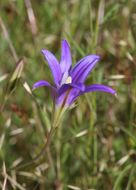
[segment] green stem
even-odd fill
[[[60,157],[61,149],[61,126],[57,132],[57,136],[56,149],[56,173],[57,181],[58,187],[57,185],[57,190],[62,190],[63,188],[62,181],[61,166],[61,155]]]
[[[20,169],[21,169],[31,165],[32,164],[38,162],[38,161],[41,157],[47,150],[48,146],[49,147],[52,137],[55,132],[55,129],[57,128],[52,127],[47,136],[46,142],[45,143],[42,149],[38,155],[29,162],[20,166],[15,168],[10,168],[13,169],[17,169],[15,170]]]

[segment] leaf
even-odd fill
[[[21,78],[22,70],[23,72],[24,62],[22,58],[17,62],[17,67],[16,68],[11,76],[7,85],[6,93],[6,97],[8,97],[14,92],[16,88],[20,78]]]
[[[17,63],[17,65],[13,73],[9,79],[6,90],[5,89],[4,96],[4,100],[2,105],[0,109],[0,112],[2,112],[4,108],[5,104],[9,97],[15,90],[21,77],[22,72],[24,67],[24,62],[22,58],[21,57]]]

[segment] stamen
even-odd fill
[[[65,84],[68,84],[72,83],[72,77],[70,75],[66,80]]]

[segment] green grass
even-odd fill
[[[0,189],[5,190],[16,190],[20,189],[24,190],[38,190],[53,189],[60,190],[75,189],[88,190],[92,189],[99,190],[136,190],[136,184],[136,108],[136,66],[135,62],[136,58],[136,33],[135,2],[127,0],[111,0],[107,1],[101,0],[71,0],[67,1],[53,0],[47,0],[31,1],[32,9],[35,16],[33,22],[30,22],[28,14],[29,9],[26,4],[27,0],[12,1],[8,0],[2,0],[0,6],[0,110]],[[23,85],[25,81],[31,88],[34,82],[41,79],[53,81],[49,69],[40,52],[42,48],[50,49],[59,59],[61,40],[66,38],[71,46],[73,64],[87,54],[96,53],[101,56],[101,60],[96,67],[85,83],[102,83],[112,86],[117,92],[117,98],[104,93],[92,93],[80,97],[76,103],[77,106],[68,111],[59,130],[53,137],[49,148],[34,162],[33,160],[43,148],[47,133],[51,125],[52,107],[52,102],[48,89],[41,88],[33,93],[33,96],[27,92]],[[24,68],[16,83],[12,83],[13,74],[18,65],[16,63],[19,58],[23,58],[24,62]],[[83,135],[80,136],[81,131]]]

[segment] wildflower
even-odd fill
[[[54,80],[54,85],[52,85],[48,82],[44,80],[39,81],[37,82],[33,85],[33,89],[35,89],[39,87],[45,86],[49,87],[52,93],[53,97],[53,99],[58,107],[69,107],[77,98],[79,96],[85,93],[96,91],[100,91],[113,94],[117,93],[110,87],[103,85],[99,84],[85,85],[85,81],[87,77],[94,67],[99,60],[101,58],[97,55],[90,55],[86,56],[83,58],[72,68],[72,61],[69,44],[66,40],[62,40],[62,45],[61,56],[60,63],[57,59],[50,51],[43,49],[42,52],[51,70]]]

